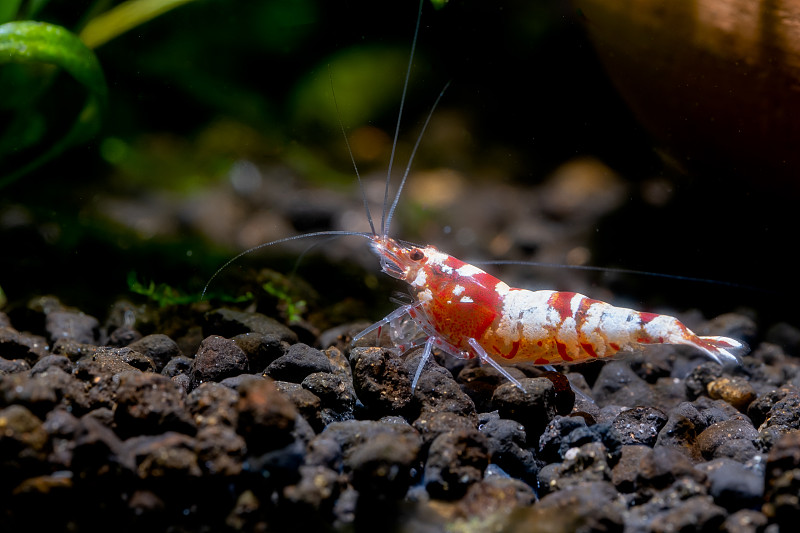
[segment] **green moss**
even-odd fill
[[[201,301],[201,293],[186,293],[165,283],[157,283],[153,281],[143,283],[138,280],[136,272],[132,271],[128,275],[128,286],[130,291],[143,296],[163,307],[178,305],[187,305]],[[241,296],[234,296],[216,293],[207,295],[207,299],[212,300],[217,300],[229,303],[240,303],[253,300],[253,294],[249,292]]]

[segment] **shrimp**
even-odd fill
[[[477,359],[492,366],[518,387],[524,390],[520,382],[500,366],[528,361],[537,365],[571,364],[611,357],[621,351],[634,349],[641,344],[678,344],[691,346],[720,364],[741,363],[735,352],[746,350],[744,343],[732,338],[717,336],[698,336],[674,317],[619,307],[576,293],[547,290],[532,291],[511,287],[504,282],[476,267],[429,246],[422,247],[401,243],[387,236],[375,236],[371,240],[371,249],[380,259],[383,272],[409,284],[414,301],[400,308],[355,336],[354,341],[380,327],[408,316],[419,326],[424,338],[424,351],[412,383],[413,390],[434,346],[448,354],[461,359]],[[423,345],[422,339],[411,342],[412,347]]]
[[[360,188],[371,232],[339,231],[322,231],[280,239],[253,247],[232,258],[213,274],[203,291],[204,296],[210,283],[222,270],[242,256],[261,248],[296,239],[321,236],[357,236],[368,239],[372,250],[379,258],[382,272],[410,284],[412,300],[353,337],[353,344],[369,333],[388,325],[397,326],[409,318],[417,325],[419,333],[397,348],[404,352],[424,345],[423,354],[412,381],[413,390],[434,347],[452,356],[463,359],[477,359],[493,367],[520,389],[525,389],[503,366],[523,362],[544,366],[576,363],[611,357],[618,352],[653,343],[690,345],[719,364],[740,363],[737,353],[748,349],[743,343],[735,339],[717,336],[698,336],[674,317],[618,307],[577,293],[548,290],[531,291],[512,287],[480,269],[429,246],[419,246],[389,237],[391,221],[408,176],[412,161],[433,113],[448,86],[440,92],[418,136],[399,186],[390,204],[389,188],[395,151],[422,11],[421,0],[388,170],[379,232],[375,227],[361,179],[348,143],[348,147]]]

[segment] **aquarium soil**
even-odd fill
[[[303,527],[321,531],[680,531],[777,532],[796,523],[800,513],[800,331],[783,323],[762,332],[749,316],[728,313],[695,329],[745,339],[753,348],[741,367],[723,368],[682,347],[660,346],[616,360],[573,368],[566,376],[523,365],[509,369],[525,388],[524,393],[490,367],[438,356],[427,364],[414,391],[410,385],[421,351],[403,354],[379,345],[374,333],[352,345],[351,338],[367,324],[348,324],[309,339],[309,334],[258,313],[201,304],[155,307],[118,301],[106,317],[93,317],[48,296],[0,314],[0,530],[7,532],[47,528],[51,531],[296,531]]]

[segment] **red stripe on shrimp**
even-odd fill
[[[548,301],[548,305],[558,313],[561,321],[573,315],[571,304],[573,297],[577,294],[574,292],[554,292]]]

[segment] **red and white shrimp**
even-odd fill
[[[444,253],[431,246],[415,246],[389,237],[391,221],[407,178],[412,160],[422,138],[422,132],[418,137],[401,182],[390,206],[389,185],[394,154],[412,61],[410,58],[387,178],[380,232],[376,231],[362,185],[361,190],[371,233],[347,231],[323,231],[276,240],[244,251],[223,265],[209,280],[203,293],[218,274],[241,256],[261,248],[296,239],[318,236],[353,235],[369,239],[373,251],[380,259],[382,271],[410,285],[413,302],[402,306],[354,337],[354,341],[385,325],[395,325],[410,317],[422,332],[401,347],[407,349],[424,345],[423,355],[412,382],[414,389],[422,370],[434,347],[450,355],[464,359],[476,358],[492,366],[519,388],[523,386],[501,366],[529,361],[536,365],[569,364],[610,357],[620,351],[632,349],[639,345],[657,343],[690,345],[720,364],[740,362],[735,353],[747,349],[742,342],[728,337],[698,336],[674,317],[620,308],[576,293],[545,290],[536,291],[514,288],[476,267]],[[412,48],[412,59],[419,28],[422,6],[421,0]],[[442,96],[444,89],[434,104],[434,109]]]
[[[515,288],[474,266],[442,252],[431,246],[421,247],[405,245],[389,237],[375,235],[371,242],[372,249],[380,258],[383,272],[409,283],[415,302],[400,308],[358,335],[356,339],[377,328],[407,316],[413,319],[423,332],[425,349],[412,384],[413,389],[434,346],[450,355],[464,359],[476,358],[494,367],[519,388],[523,386],[500,365],[528,362],[538,365],[570,364],[610,357],[621,351],[648,344],[680,344],[692,346],[720,364],[739,363],[739,358],[733,353],[747,348],[737,339],[715,336],[698,336],[674,317],[613,306],[577,293],[546,290],[532,291]],[[420,339],[412,345],[422,345]]]

